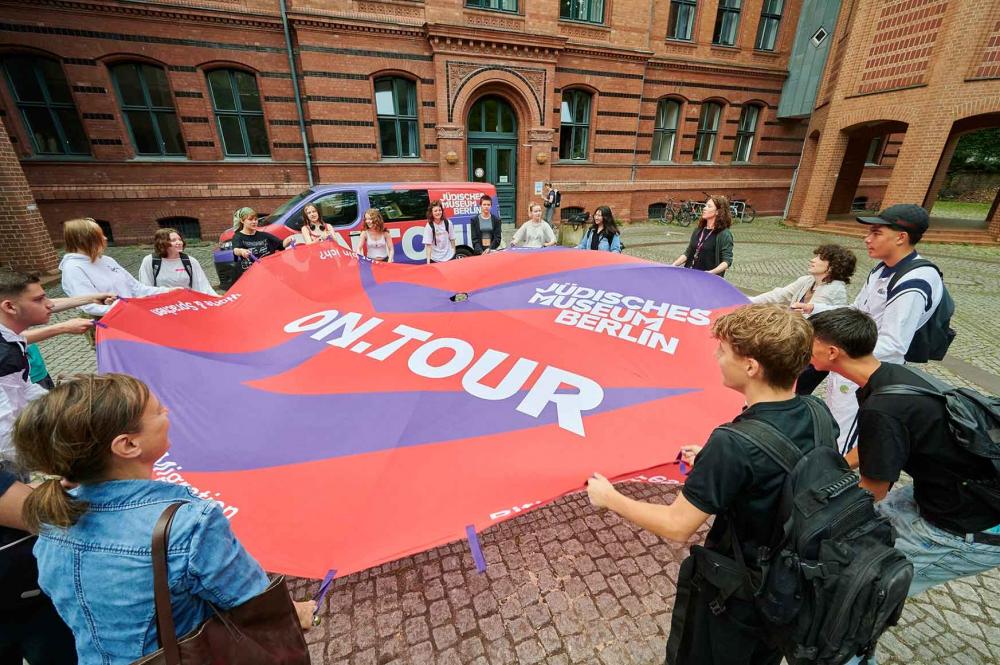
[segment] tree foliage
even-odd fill
[[[948,169],[949,173],[975,171],[996,173],[1000,171],[1000,128],[990,128],[972,132],[961,137],[959,141]]]

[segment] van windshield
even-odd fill
[[[271,221],[277,220],[281,216],[294,207],[307,197],[312,194],[312,189],[307,189],[277,207],[269,216]]]

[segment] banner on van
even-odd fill
[[[711,430],[738,412],[741,400],[719,382],[710,322],[747,299],[725,281],[701,272],[668,267],[617,254],[560,249],[507,251],[450,263],[418,266],[374,263],[333,245],[300,246],[258,261],[226,296],[215,298],[184,290],[119,304],[105,318],[97,340],[100,371],[126,372],[145,380],[171,411],[171,449],[155,466],[156,479],[191,486],[198,495],[218,502],[240,539],[268,570],[318,578],[331,568],[346,574],[462,538],[469,524],[479,531],[580,488],[594,470],[611,477],[668,480],[642,471],[674,460],[681,445],[704,441]]]

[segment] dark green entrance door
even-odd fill
[[[517,144],[517,122],[513,110],[508,103],[499,97],[489,96],[476,101],[469,114],[467,130],[468,144],[468,177],[471,181],[492,183],[496,188],[499,201],[494,207],[504,222],[516,222]]]

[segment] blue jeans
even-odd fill
[[[914,576],[908,593],[909,597],[917,595],[932,587],[954,579],[976,575],[1000,566],[1000,546],[972,542],[971,536],[958,536],[934,527],[921,517],[913,495],[913,486],[909,485],[892,491],[876,506],[880,513],[891,521],[896,531],[895,547],[905,554],[914,566]],[[851,665],[864,662],[859,658],[854,658],[845,665]],[[873,656],[867,663],[874,665],[876,660]]]

